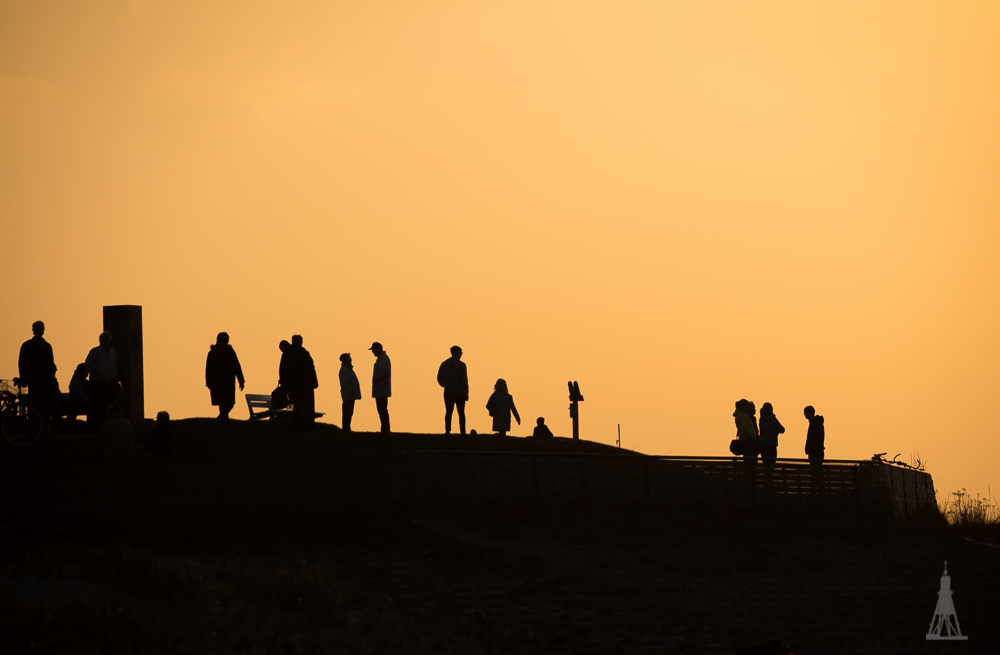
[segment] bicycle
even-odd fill
[[[19,377],[12,380],[0,380],[0,431],[9,443],[19,446],[27,446],[38,440],[42,433],[44,426],[41,412],[22,398],[23,388]]]

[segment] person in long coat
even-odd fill
[[[508,391],[507,384],[504,379],[497,379],[494,392],[489,398],[486,406],[493,420],[492,425],[493,430],[504,437],[511,427],[510,419],[512,413],[519,426],[521,421],[512,396]]]
[[[279,369],[280,385],[288,389],[293,405],[293,421],[299,429],[310,430],[315,422],[315,390],[318,386],[318,380],[314,362],[310,354],[303,346],[303,339],[301,335],[293,335],[291,345],[284,349]]]
[[[219,406],[218,424],[223,428],[228,426],[229,414],[235,405],[235,383],[238,382],[240,391],[244,389],[245,381],[241,366],[235,351],[229,343],[229,336],[225,331],[218,334],[216,344],[210,347],[206,363],[206,386],[210,389],[212,406]]]

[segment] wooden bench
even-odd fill
[[[271,404],[271,396],[268,394],[245,394],[245,398],[247,403],[250,415],[250,420],[266,418],[271,418],[284,415],[291,416],[293,406],[290,402],[288,408],[279,410],[274,409]],[[325,413],[315,412],[315,418],[319,418],[325,415]],[[265,411],[259,411],[255,412],[255,409]]]

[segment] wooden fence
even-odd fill
[[[928,473],[875,462],[830,460],[815,469],[805,460],[778,459],[771,476],[758,463],[752,486],[742,460],[733,458],[478,452],[415,451],[403,452],[226,455],[159,459],[139,458],[130,459],[0,460],[0,515],[11,521],[35,518],[63,521],[168,516],[261,516],[267,514],[302,514],[313,517],[355,510],[359,512],[509,509],[532,507],[560,509],[603,505],[621,507],[683,507],[703,505],[721,507],[826,508],[905,519],[936,510],[933,483]]]

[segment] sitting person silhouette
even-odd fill
[[[537,424],[533,431],[533,437],[553,437],[554,435],[548,427],[544,422],[544,417],[539,417],[537,420]]]
[[[121,407],[116,404],[108,405],[106,413],[106,422],[102,425],[97,438],[97,445],[104,458],[130,457],[133,452],[135,440],[135,433],[132,423],[124,416]]]
[[[170,418],[168,412],[164,411],[159,411],[156,416],[156,420],[145,441],[145,449],[149,456],[154,457],[169,457],[173,455],[174,447],[174,425],[170,423]]]
[[[507,384],[504,379],[498,379],[495,385],[495,391],[490,397],[486,406],[493,421],[492,429],[504,437],[510,429],[510,418],[512,413],[519,426],[521,421],[512,396],[508,391]]]
[[[86,365],[81,363],[76,368],[69,384],[68,401],[72,408],[82,414],[86,412],[91,403],[91,398],[89,394],[89,382],[88,377],[89,373],[86,368]]]

